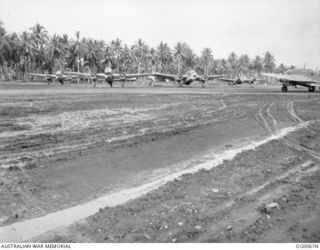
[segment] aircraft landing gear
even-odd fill
[[[202,82],[201,87],[204,88],[206,87],[204,82]]]
[[[288,91],[287,86],[283,85],[281,89],[282,92],[287,92]]]
[[[121,87],[124,88],[125,86],[125,81],[121,81]]]
[[[309,88],[309,92],[314,92],[315,91],[315,87],[314,86],[310,86]]]
[[[155,87],[154,81],[150,81],[149,83],[149,87]]]

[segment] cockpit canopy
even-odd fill
[[[188,70],[190,71],[187,71],[185,75],[189,78],[195,78],[199,75],[195,72],[197,71],[192,70]]]

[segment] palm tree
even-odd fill
[[[218,74],[226,74],[226,73],[228,70],[228,64],[226,59],[220,59],[216,60],[217,62],[217,70]]]
[[[69,43],[70,45],[69,36],[67,34],[63,34],[61,38],[60,36],[60,41],[61,47],[64,51],[61,58],[62,66],[63,66],[62,71],[64,71],[64,67],[67,63],[67,60],[70,56]]]
[[[34,59],[35,55],[35,51],[36,45],[30,34],[27,32],[25,31],[20,34],[20,46],[21,62],[23,74],[23,78],[24,78],[24,74],[27,70],[29,72],[31,71],[32,63]]]
[[[56,59],[59,60],[60,68],[60,70],[63,70],[63,64],[62,59],[63,59],[65,55],[65,50],[64,45],[62,42],[62,38],[55,34],[51,37],[50,37],[47,45],[45,49],[45,53],[48,59],[51,63],[50,67],[51,69],[50,70],[52,73],[55,66],[55,61]]]
[[[232,73],[233,74],[234,74],[238,64],[237,59],[237,54],[236,56],[235,52],[231,52],[231,54],[229,55],[227,60],[230,68],[230,70]]]
[[[8,42],[10,46],[10,52],[7,59],[7,63],[10,68],[12,73],[17,77],[18,73],[19,71],[20,73],[20,45],[20,41],[17,33],[13,32],[15,33],[11,33],[8,37]]]
[[[157,66],[159,62],[159,58],[157,52],[157,50],[153,48],[151,48],[148,55],[149,63],[151,64],[150,67],[151,65],[151,70],[152,72],[156,70],[157,70],[156,67]]]
[[[106,47],[105,45],[104,51],[102,53],[102,57],[101,61],[100,61],[103,66],[103,68],[107,67],[111,67],[112,68],[113,63],[114,65],[114,56],[112,48],[108,45]]]
[[[78,72],[80,72],[80,67],[83,61],[84,61],[83,56],[84,58],[84,50],[85,50],[83,42],[80,39],[80,31],[77,31],[76,34],[76,40],[74,41],[69,42],[69,56],[68,60],[72,68],[75,68],[75,64]],[[78,79],[78,84],[80,83],[80,79]]]
[[[31,38],[32,38],[35,45],[35,53],[34,57],[35,57],[36,68],[41,67],[43,72],[45,61],[45,57],[44,46],[45,44],[48,40],[48,33],[46,29],[41,25],[38,22],[35,26],[30,28],[31,32]]]
[[[201,53],[201,55],[200,62],[203,67],[203,70],[206,75],[210,74],[209,73],[209,70],[213,63],[213,59],[212,50],[209,48],[204,48]]]
[[[288,69],[282,62],[277,68],[277,73],[285,73]]]
[[[189,45],[185,47],[185,57],[184,61],[185,71],[188,70],[193,69],[197,63],[197,58],[193,51],[192,50]]]
[[[171,51],[169,47],[166,43],[160,42],[160,44],[157,48],[157,55],[159,59],[160,67],[160,72],[163,72],[167,67],[172,60]]]
[[[41,50],[46,42],[48,38],[48,33],[46,29],[41,25],[38,22],[35,26],[30,28],[31,32],[31,36],[33,40],[34,38],[35,44],[36,44],[38,49]]]
[[[177,63],[177,66],[178,74],[181,74],[181,66],[182,62],[185,58],[183,45],[181,42],[178,42],[175,47],[174,49],[174,53],[173,55]]]
[[[130,49],[129,49],[127,45],[125,45],[122,53],[121,60],[120,64],[121,62],[122,72],[123,70],[126,74],[129,67],[131,71],[133,68],[132,61],[133,63],[134,59],[138,59],[131,54],[133,54]],[[143,58],[142,56],[141,61]],[[139,65],[138,68],[140,67]]]
[[[11,50],[11,47],[9,41],[10,40],[6,31],[4,27],[2,27],[2,22],[0,22],[0,53],[0,63],[4,63],[5,59],[4,56],[7,52]]]
[[[267,51],[264,56],[263,62],[265,70],[269,73],[272,72],[275,66],[275,60],[273,55],[268,51]]]
[[[239,69],[243,72],[247,73],[249,69],[250,65],[250,59],[248,55],[246,54],[242,55],[241,55],[239,59]]]
[[[89,64],[91,68],[92,70],[93,68],[93,72],[96,72],[96,66],[98,65],[99,57],[98,49],[97,45],[97,41],[90,38],[84,40],[85,48],[85,54],[84,58]]]
[[[122,42],[118,37],[116,40],[112,40],[110,44],[111,47],[114,55],[115,61],[116,67],[117,65],[118,73],[120,70],[120,59],[123,52],[123,49]]]
[[[263,69],[263,60],[260,56],[256,56],[253,61],[253,69],[258,73],[260,73]]]
[[[6,31],[4,27],[2,27],[2,22],[0,22],[0,63],[2,71],[2,75],[5,76],[5,70],[4,65],[7,61],[9,58],[11,54],[11,47],[9,41],[10,40]]]
[[[135,59],[136,59],[138,68],[138,72],[140,75],[141,69],[141,63],[144,58],[145,58],[148,53],[149,49],[145,42],[140,39],[138,39],[138,40],[132,47],[133,54]]]

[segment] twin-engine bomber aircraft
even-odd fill
[[[320,72],[318,72],[311,70],[290,70],[283,74],[261,73],[263,76],[276,78],[278,80],[282,83],[282,87],[280,91],[287,92],[288,88],[286,87],[290,86],[294,86],[297,87],[297,85],[303,86],[308,88],[309,92],[314,92],[316,87],[320,87]]]
[[[48,85],[54,81],[52,80],[55,80],[61,83],[62,86],[64,83],[64,81],[70,81],[73,79],[70,76],[63,74],[59,71],[57,71],[56,74],[47,74],[31,73],[27,73],[27,75],[34,77],[39,77],[47,79]]]
[[[182,88],[182,85],[190,85],[193,81],[197,81],[200,82],[202,87],[205,87],[205,82],[208,80],[215,79],[223,76],[221,75],[208,75],[210,76],[204,75],[198,75],[194,70],[190,70],[185,73],[186,74],[180,75],[175,75],[159,73],[156,73],[146,74],[153,77],[154,78],[148,78],[152,80],[151,81],[150,86],[152,82],[153,82],[157,79],[159,79],[162,81],[166,80],[170,80],[174,81],[179,84],[177,85]]]
[[[254,84],[256,80],[255,78],[247,79],[248,78],[241,76],[239,76],[235,78],[218,78],[218,80],[226,82],[230,83],[228,84],[231,85],[240,85],[246,83],[250,85]]]
[[[123,73],[119,74],[115,74],[110,71],[112,70],[105,70],[105,73],[89,73],[69,72],[65,72],[68,74],[74,76],[90,79],[93,83],[93,87],[97,86],[96,85],[96,80],[101,80],[106,81],[112,88],[114,82],[120,82],[122,87],[124,87],[126,81],[136,81],[138,77],[145,77],[149,75],[144,73],[140,74],[125,74]]]

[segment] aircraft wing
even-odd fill
[[[319,87],[320,89],[320,83],[311,83],[310,86],[317,87]]]
[[[153,74],[147,73],[141,73],[139,74],[126,74],[125,76],[129,78],[133,78],[146,77],[151,75]]]
[[[207,80],[216,79],[223,77],[223,75],[208,75],[207,78]]]
[[[130,77],[132,78],[126,78],[125,81],[136,81],[137,79],[138,78],[134,78]],[[117,82],[123,81],[119,78],[116,78],[112,81]]]
[[[44,74],[32,73],[27,73],[27,75],[36,76],[41,77],[45,77],[48,75]]]
[[[234,79],[230,78],[218,78],[218,80],[226,82],[234,82]]]
[[[173,80],[175,80],[177,76],[175,75],[168,74],[156,73],[142,73],[138,74],[125,74],[126,78],[133,78],[131,79],[136,78],[134,79],[141,77],[146,77],[153,76],[157,77],[162,78]],[[116,78],[120,78],[122,74],[113,74]]]
[[[156,73],[152,73],[150,74],[149,75],[149,76],[153,76],[158,77],[164,79],[168,79],[174,81],[176,80],[178,76],[176,75],[168,74]]]
[[[302,75],[281,74],[265,73],[261,73],[261,75],[268,77],[277,78],[275,79],[287,82],[298,83],[296,84],[303,83],[310,83],[311,86],[320,86],[316,83],[318,82],[306,76]],[[312,85],[312,84],[316,84],[317,85]]]
[[[89,73],[84,73],[78,72],[66,71],[68,72],[64,72],[64,74],[74,76],[83,77],[87,78],[91,76],[91,74]]]

